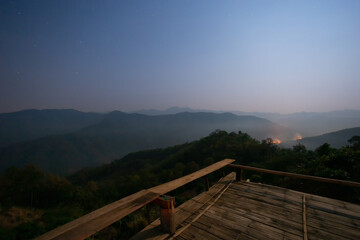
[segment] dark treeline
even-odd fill
[[[66,178],[42,172],[31,164],[24,169],[12,168],[7,169],[0,178],[0,239],[30,239],[102,206],[142,189],[147,188],[175,179],[226,158],[233,158],[240,164],[310,175],[356,181],[360,182],[360,137],[355,136],[349,140],[349,145],[340,149],[333,148],[328,144],[321,145],[314,151],[309,151],[302,145],[297,145],[290,149],[280,149],[270,138],[260,142],[243,133],[228,133],[224,131],[215,131],[207,137],[193,142],[168,148],[137,152],[128,155],[121,159],[97,168],[86,168]],[[253,172],[245,172],[245,177],[253,181],[259,181],[348,201],[360,203],[360,194],[359,189],[305,181],[286,178]],[[95,238],[108,239],[126,238],[147,224],[147,220],[141,214],[141,212],[129,216],[96,235]],[[203,181],[198,180],[170,193],[176,196],[178,205],[205,189]],[[216,173],[209,176],[212,182],[217,181],[222,173]],[[226,168],[226,173],[234,170]],[[152,217],[156,217],[155,210]]]

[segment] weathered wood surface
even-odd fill
[[[187,201],[175,209],[175,218],[176,224],[178,229],[183,226],[186,220],[190,221],[192,218],[196,217],[199,212],[211,203],[211,200],[218,196],[219,193],[231,182],[235,179],[235,175],[236,174],[232,173],[222,178],[215,184],[209,188],[209,191],[204,192]],[[170,235],[161,231],[160,227],[160,223],[159,218],[140,232],[131,238],[131,240],[148,239],[160,240],[161,239],[166,239],[170,237]]]
[[[161,194],[161,195],[169,192],[180,187],[197,179],[207,175],[228,165],[234,162],[236,160],[230,159],[225,159],[223,160],[218,162],[200,170],[193,173],[180,178],[174,180],[157,186],[149,189],[150,191]]]
[[[172,239],[183,240],[206,239],[292,239],[299,240],[305,239],[304,233],[306,232],[308,239],[324,239],[328,240],[335,239],[343,240],[348,239],[360,240],[360,206],[345,202],[273,186],[254,183],[238,182],[228,182],[229,186],[217,200],[213,202],[226,186],[217,184],[210,188],[209,192],[203,193],[184,203],[175,211],[179,215],[177,231],[173,237],[161,233],[158,228],[159,223],[155,222],[136,235],[133,239]],[[304,232],[304,223],[307,227]],[[233,172],[231,179],[235,177]],[[225,179],[230,179],[227,175]]]
[[[74,239],[84,239],[90,236],[120,219],[135,211],[143,206],[159,197],[159,194],[147,190],[143,190],[101,208],[53,230],[44,234],[34,240],[45,240],[54,239],[58,240],[63,239],[63,240]]]
[[[267,173],[275,175],[286,176],[296,178],[304,179],[314,181],[324,182],[333,184],[337,184],[356,187],[360,187],[360,183],[358,182],[349,181],[336,179],[327,178],[319,177],[308,175],[298,174],[267,169],[259,168],[248,166],[233,164],[228,165],[236,169],[237,173],[240,173],[239,169],[242,170],[247,170],[260,172]],[[240,179],[238,180],[237,178],[238,182]]]
[[[140,191],[92,212],[62,226],[61,226],[38,237],[34,240],[61,240],[84,239],[92,235],[142,207],[156,199],[161,195],[169,192],[182,186],[228,165],[235,161],[231,159],[225,159],[193,173],[172,181],[160,185],[149,189]]]

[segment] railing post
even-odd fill
[[[176,230],[175,219],[175,197],[172,197],[164,195],[154,201],[155,204],[159,205],[160,209],[160,214],[161,228],[164,232],[172,234],[174,234]]]
[[[147,216],[148,224],[152,223],[151,222],[151,214],[150,203],[146,205],[146,218]]]
[[[242,181],[243,169],[237,168],[236,169],[236,181]]]
[[[208,175],[206,175],[204,179],[205,179],[205,185],[208,192],[209,189],[209,184]]]

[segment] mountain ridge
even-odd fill
[[[34,163],[42,169],[59,174],[66,174],[87,166],[96,166],[121,157],[131,152],[149,149],[165,147],[184,143],[204,137],[218,129],[233,132],[246,132],[259,140],[270,137],[291,139],[294,134],[291,130],[283,127],[268,120],[252,116],[239,116],[229,113],[182,113],[158,116],[150,116],[139,114],[130,114],[118,111],[113,112],[103,115],[100,121],[71,133],[47,136],[31,141],[18,143],[0,148],[0,170],[13,166],[23,166],[30,163]]]
[[[318,136],[308,137],[294,141],[290,141],[282,143],[281,146],[286,147],[290,147],[297,144],[301,144],[303,145],[308,149],[313,150],[325,143],[329,143],[332,147],[337,148],[339,148],[348,145],[348,141],[351,137],[356,136],[360,136],[360,127],[356,127],[354,128],[349,128],[324,134]]]
[[[10,113],[0,113],[0,148],[14,143],[37,139],[43,137],[52,135],[69,133],[90,125],[100,121],[103,115],[99,113],[87,113],[71,109],[45,109],[43,110],[31,109]]]

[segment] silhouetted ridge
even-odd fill
[[[246,132],[259,140],[270,137],[290,140],[293,136],[293,132],[265,119],[249,116],[239,116],[229,113],[218,114],[214,113],[180,113],[172,115],[151,116],[139,114],[129,114],[117,111],[103,115],[93,124],[71,133],[44,137],[40,139],[17,144],[0,149],[0,171],[10,166],[23,166],[29,163],[34,163],[42,169],[53,172],[63,174],[72,172],[86,166],[97,166],[136,151],[170,146],[192,141],[206,136],[218,128],[230,132]]]

